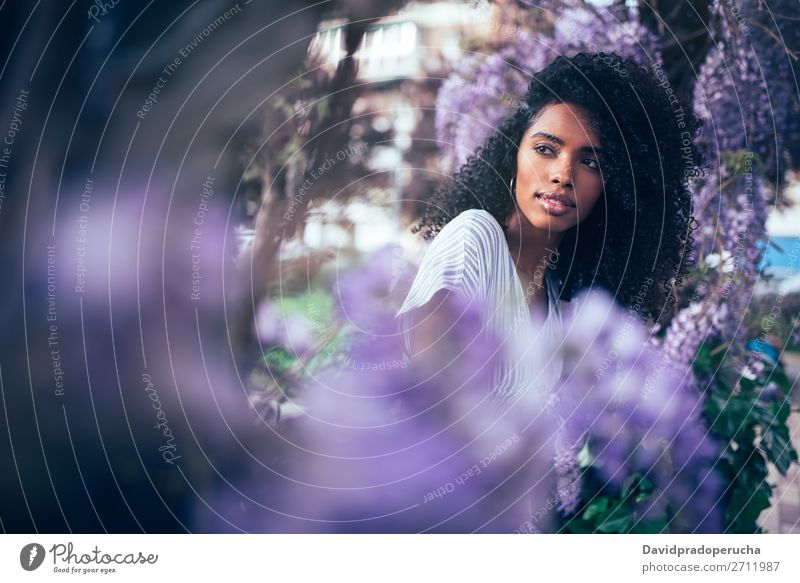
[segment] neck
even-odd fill
[[[543,276],[546,270],[557,257],[557,250],[564,233],[543,230],[535,228],[526,217],[515,211],[508,221],[508,228],[506,236],[510,251],[518,271],[534,279],[538,275]]]

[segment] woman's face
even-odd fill
[[[581,108],[561,103],[547,106],[542,110],[532,126],[525,131],[520,144],[517,159],[517,173],[515,179],[516,201],[520,211],[534,227],[552,232],[563,232],[577,225],[590,214],[603,190],[600,168],[602,157],[602,143]]]

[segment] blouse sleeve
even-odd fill
[[[472,236],[473,211],[464,211],[446,225],[433,240],[425,251],[415,278],[401,307],[394,318],[400,318],[405,342],[406,356],[410,355],[410,340],[408,331],[411,324],[410,313],[414,309],[425,305],[440,288],[459,292],[470,298],[480,294],[482,289],[480,272],[481,267],[473,251]]]

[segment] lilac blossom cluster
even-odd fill
[[[753,155],[747,151],[737,156],[726,154],[716,169],[694,182],[695,215],[699,226],[694,235],[693,259],[705,273],[688,305],[682,309],[672,321],[663,340],[664,353],[677,365],[691,366],[700,347],[706,341],[718,342],[729,341],[731,356],[741,355],[746,338],[736,336],[743,331],[741,324],[744,312],[750,303],[759,274],[759,267],[768,238],[766,224],[770,192],[768,183],[753,166]]]
[[[656,36],[636,20],[620,20],[611,12],[598,7],[592,8],[586,7],[564,11],[559,15],[554,27],[552,44],[553,50],[562,55],[571,56],[579,52],[612,52],[629,59],[648,69],[653,64],[662,60],[660,42]]]
[[[558,55],[571,56],[579,52],[613,52],[633,60],[646,67],[661,60],[661,56],[658,39],[642,25],[633,21],[620,21],[609,12],[601,9],[567,9],[557,18],[552,35],[514,28],[514,34],[499,35],[501,43],[492,54],[473,53],[459,63],[443,84],[437,96],[436,132],[444,158],[443,166],[450,170],[458,168],[473,154],[505,117],[519,107],[533,74],[544,67]]]
[[[665,336],[663,345],[665,353],[676,364],[691,366],[700,347],[706,341],[717,343],[728,342],[728,354],[733,357],[741,356],[747,338],[739,337],[743,312],[749,304],[759,275],[759,267],[768,237],[766,230],[767,213],[774,186],[781,183],[780,159],[784,151],[783,136],[790,134],[797,123],[788,105],[797,100],[787,83],[791,71],[786,50],[759,25],[767,13],[761,4],[747,0],[733,5],[728,2],[714,2],[713,10],[719,29],[717,41],[708,54],[695,87],[694,108],[705,124],[699,144],[709,166],[706,175],[693,182],[694,205],[698,228],[694,234],[693,261],[701,268],[704,278],[689,305],[674,318]]]
[[[302,384],[303,415],[289,420],[270,471],[278,476],[267,497],[269,513],[235,513],[233,500],[216,500],[215,508],[249,530],[272,532],[513,532],[536,516],[536,531],[553,531],[555,516],[535,512],[554,498],[561,513],[572,513],[581,505],[580,470],[575,461],[578,451],[588,443],[599,475],[618,487],[634,472],[646,477],[657,486],[654,495],[640,504],[644,519],[671,512],[678,530],[714,530],[716,514],[705,517],[717,499],[719,481],[710,469],[717,452],[699,419],[699,394],[682,388],[684,379],[647,346],[647,334],[635,317],[626,317],[610,298],[597,292],[577,298],[552,349],[565,364],[561,385],[551,394],[531,390],[500,406],[490,398],[495,369],[507,348],[486,324],[487,307],[479,299],[450,294],[424,327],[437,337],[428,339],[430,347],[414,357],[413,366],[391,366],[404,357],[403,335],[393,316],[402,294],[391,290],[390,250],[382,250],[367,258],[361,268],[344,273],[332,287],[341,307],[340,316],[352,323],[370,319],[373,326],[356,332],[347,360],[351,365],[336,364]],[[537,350],[530,359],[550,352]],[[251,490],[264,483],[254,480]]]
[[[518,400],[513,407],[500,407],[489,397],[494,371],[503,354],[503,343],[485,327],[487,308],[477,299],[451,294],[427,328],[446,332],[424,353],[415,356],[413,366],[397,366],[405,360],[401,321],[394,319],[403,285],[394,290],[393,249],[385,248],[365,258],[360,267],[338,275],[330,289],[339,305],[336,316],[353,329],[345,361],[338,361],[314,376],[304,378],[296,391],[302,399],[301,414],[285,420],[266,469],[242,480],[237,492],[226,490],[213,501],[218,517],[204,515],[203,530],[228,530],[227,523],[254,532],[511,532],[530,517],[552,489],[552,437],[554,430],[541,402],[532,397]],[[258,502],[242,506],[242,500]]]
[[[695,88],[695,113],[705,121],[706,128],[700,143],[709,159],[714,159],[723,151],[751,150],[756,154],[765,177],[775,184],[781,184],[789,149],[784,147],[784,136],[796,133],[798,122],[790,104],[797,104],[797,93],[789,56],[779,37],[764,32],[774,28],[769,10],[762,2],[744,0],[736,3],[716,1],[712,9],[719,27],[715,44],[710,50],[702,67]],[[787,6],[784,14],[791,14],[794,10]],[[769,7],[780,13],[772,1]]]
[[[719,505],[722,493],[721,480],[713,468],[721,450],[710,437],[701,416],[703,399],[700,392],[691,386],[690,377],[672,366],[662,353],[649,345],[647,331],[633,316],[625,314],[605,292],[585,292],[572,302],[559,348],[564,358],[564,371],[559,396],[561,411],[570,441],[586,440],[593,467],[608,484],[620,489],[629,477],[638,475],[655,485],[652,497],[637,502],[642,519],[671,521],[669,527],[672,532],[704,531],[720,532],[723,526]]]
[[[254,323],[256,335],[263,350],[276,345],[285,347],[292,354],[302,354],[312,347],[315,335],[313,323],[303,315],[295,314],[283,317],[279,304],[270,298],[265,298],[259,302]]]
[[[520,106],[520,101],[534,72],[546,65],[548,58],[548,48],[532,35],[526,34],[516,38],[493,54],[474,53],[465,59],[443,83],[437,95],[436,108],[436,131],[440,149],[444,156],[443,165],[452,171],[464,164],[491,134],[500,122]]]

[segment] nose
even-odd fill
[[[572,161],[567,158],[560,162],[556,162],[553,166],[551,178],[552,183],[561,185],[563,187],[573,187],[572,168]]]

